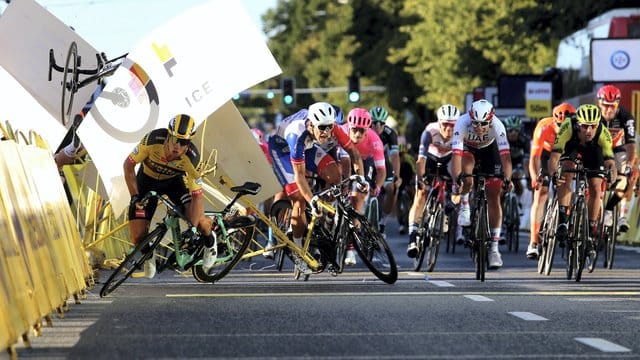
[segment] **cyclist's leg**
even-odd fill
[[[415,193],[412,205],[409,211],[409,241],[407,251],[407,256],[412,258],[416,257],[418,250],[416,242],[417,238],[417,233],[420,225],[419,223],[422,217],[425,203],[426,202],[427,186],[421,179],[416,179]],[[425,158],[419,158],[423,160]]]
[[[479,168],[482,173],[495,175],[487,179],[486,186],[487,207],[489,211],[489,228],[491,235],[491,243],[488,254],[489,262],[489,268],[499,268],[503,265],[498,246],[501,235],[502,217],[502,206],[501,202],[503,169],[497,145],[495,142],[493,144],[484,148],[479,151]]]
[[[473,177],[467,177],[463,179],[462,187],[460,190],[460,204],[458,216],[458,226],[470,226],[470,218],[471,212],[469,202],[469,194],[473,186]],[[480,158],[475,154],[477,150],[465,149],[462,156],[461,161],[462,174],[472,174],[476,163],[476,159]]]
[[[588,178],[589,195],[587,199],[587,203],[589,223],[589,233],[591,238],[598,238],[601,201],[602,183],[602,177],[591,173]],[[604,165],[604,160],[600,151],[596,150],[583,153],[583,162],[585,169],[595,170],[602,169]]]

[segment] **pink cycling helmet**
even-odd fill
[[[348,114],[347,120],[350,128],[364,128],[366,129],[371,127],[372,121],[371,116],[368,110],[361,108],[353,108]]]

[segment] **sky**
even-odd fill
[[[99,51],[104,52],[111,58],[125,53],[132,49],[143,36],[173,17],[194,6],[207,2],[207,0],[34,0],[60,19],[74,28],[79,34]],[[278,0],[221,0],[225,1],[240,1],[261,32],[262,26],[260,18],[269,8],[275,8]]]

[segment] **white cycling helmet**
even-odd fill
[[[460,115],[459,109],[455,106],[451,104],[445,104],[440,107],[437,111],[437,119],[440,124],[449,123],[454,123],[459,119]]]
[[[327,125],[333,125],[336,121],[336,117],[337,113],[335,109],[331,104],[324,102],[318,102],[309,106],[307,118],[311,121],[314,126]]]
[[[494,108],[492,104],[484,99],[473,102],[469,111],[469,115],[474,122],[491,122],[494,115]]]

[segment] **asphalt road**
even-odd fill
[[[290,263],[283,272],[274,271],[272,262],[262,259],[243,262],[223,280],[215,284],[198,284],[191,276],[165,272],[154,279],[130,279],[107,298],[98,298],[99,284],[91,289],[86,299],[76,306],[72,301],[64,319],[54,319],[53,327],[45,328],[41,337],[32,338],[32,348],[18,347],[19,358],[57,359],[290,358],[317,358],[340,359],[366,358],[503,359],[559,358],[582,359],[640,358],[640,253],[634,248],[618,248],[614,270],[598,268],[592,273],[585,273],[580,283],[566,280],[561,258],[550,276],[537,275],[534,262],[524,258],[524,241],[528,234],[523,234],[520,253],[503,251],[504,269],[488,272],[484,284],[475,280],[472,263],[466,249],[458,248],[455,255],[446,253],[443,246],[436,270],[431,273],[410,271],[411,263],[404,253],[407,241],[392,227],[389,231],[389,239],[401,268],[399,280],[395,285],[384,284],[359,265],[336,277],[324,273],[312,276],[307,282],[292,279]]]

